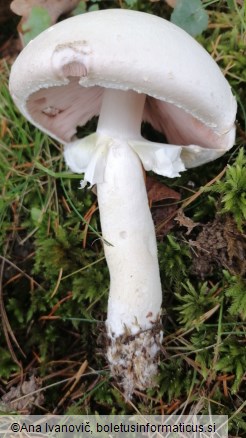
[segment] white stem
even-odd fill
[[[140,129],[145,96],[136,93],[132,91],[122,91],[106,90],[102,105],[97,133],[112,138],[108,153],[103,183],[97,184],[97,190],[103,238],[112,245],[104,244],[105,254],[110,273],[110,287],[107,322],[107,328],[110,344],[107,352],[112,374],[121,380],[124,387],[126,396],[130,397],[134,388],[144,389],[153,384],[152,380],[157,371],[156,359],[161,339],[161,332],[159,324],[162,294],[158,264],[156,240],[154,226],[149,208],[142,167],[139,157],[129,145],[127,139],[135,138],[141,138]]]
[[[140,131],[141,127],[143,109],[145,103],[146,95],[137,93],[131,90],[127,91],[109,89],[105,89],[97,129],[97,133],[107,135],[117,139],[141,139]]]
[[[106,91],[102,106],[98,127],[98,132],[110,135],[114,138],[108,154],[104,178],[104,182],[98,185],[97,190],[101,224],[103,236],[112,246],[104,245],[106,258],[110,273],[110,289],[107,325],[110,336],[121,336],[127,328],[133,334],[152,327],[158,318],[160,311],[162,295],[158,264],[155,231],[148,203],[141,163],[138,156],[128,144],[125,138],[140,135],[144,96],[131,91]]]

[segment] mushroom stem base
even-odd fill
[[[155,385],[155,378],[157,374],[157,370],[160,350],[163,334],[159,318],[154,324],[152,328],[141,331],[134,335],[130,334],[126,327],[124,335],[109,338],[109,344],[107,352],[107,356],[112,376],[115,378],[119,385],[123,387],[126,399],[130,399],[135,389],[144,390]]]

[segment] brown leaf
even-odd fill
[[[146,181],[146,188],[148,196],[150,206],[152,206],[152,202],[153,203],[161,201],[168,199],[176,200],[180,200],[181,197],[179,193],[161,183],[154,178],[147,176]]]
[[[199,225],[200,225],[200,223],[196,223],[191,219],[184,214],[183,210],[179,209],[178,213],[174,220],[178,222],[180,226],[183,226],[189,230],[185,232],[188,236],[193,229],[193,228]]]
[[[156,234],[158,239],[161,239],[175,226],[174,217],[176,213],[178,206],[174,204],[170,204],[168,200],[164,203],[166,204],[162,206],[153,207],[152,211],[152,215],[153,219],[156,229]]]
[[[161,183],[154,178],[147,176],[146,181],[146,186],[149,202],[150,207],[152,207],[152,215],[153,219],[156,229],[157,238],[161,239],[165,235],[168,233],[168,232],[175,224],[173,219],[178,208],[177,204],[173,201],[179,201],[181,197],[179,193]]]
[[[37,378],[32,375],[29,380],[19,384],[18,386],[10,388],[9,392],[4,394],[0,402],[3,403],[3,407],[5,407],[9,410],[15,410],[29,415],[32,411],[34,406],[39,406],[43,404],[44,398],[41,392],[36,391],[41,388],[41,379]]]

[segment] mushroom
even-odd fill
[[[106,323],[109,342],[107,354],[112,374],[120,380],[127,397],[131,396],[135,388],[144,389],[153,385],[162,338],[161,319],[162,290],[159,272],[155,231],[149,208],[142,168],[170,178],[177,176],[187,168],[194,167],[218,158],[233,146],[235,137],[235,126],[236,102],[229,85],[214,60],[197,42],[184,31],[167,21],[156,16],[130,10],[113,9],[92,12],[64,20],[45,31],[27,45],[13,65],[10,77],[10,91],[17,106],[29,121],[65,145],[65,161],[73,172],[85,174],[82,187],[88,182],[91,186],[96,184],[105,254],[110,274],[110,287],[107,319]],[[149,142],[142,137],[140,132],[143,119],[165,135],[169,144]],[[100,115],[96,132],[82,139],[76,138],[77,127],[82,126],[95,115]]]

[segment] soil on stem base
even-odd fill
[[[150,387],[155,386],[155,378],[157,374],[157,370],[159,359],[160,348],[162,340],[163,334],[161,330],[161,325],[160,318],[157,320],[150,329],[143,330],[134,335],[130,334],[126,327],[125,334],[117,337],[109,336],[109,344],[107,352],[107,356],[109,363],[112,376],[114,377],[123,388],[126,399],[130,399],[133,393],[134,389],[145,390]]]

